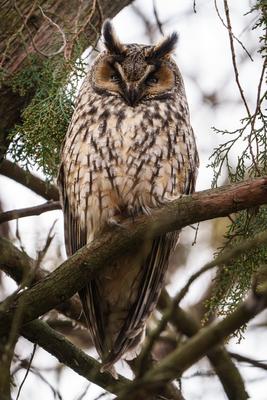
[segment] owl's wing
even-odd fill
[[[140,274],[138,288],[135,296],[136,300],[131,306],[119,332],[111,351],[104,359],[103,370],[109,369],[114,363],[120,359],[123,354],[135,348],[141,338],[145,325],[146,320],[154,309],[164,282],[165,273],[168,266],[168,260],[171,252],[177,243],[179,232],[164,234],[153,241],[151,250],[144,264],[140,266],[141,276]],[[99,353],[103,355],[107,354],[104,348],[104,343],[106,342],[103,315],[104,300],[97,288],[97,281],[91,281],[83,290],[80,294],[85,312],[93,339]]]
[[[63,207],[64,223],[64,228],[65,244],[67,255],[69,256],[73,254],[80,248],[84,246],[86,242],[87,233],[85,229],[81,229],[78,216],[78,212],[73,205],[70,208],[69,199],[67,193],[66,186],[64,169],[63,165],[60,165],[57,181],[60,190],[59,190],[61,197],[61,202]]]
[[[66,188],[64,168],[61,164],[58,175],[58,186],[60,187],[61,201],[63,206],[64,220],[64,226],[65,244],[68,256],[72,255],[79,249],[85,245],[87,241],[87,228],[81,228],[79,221],[78,212],[73,205],[70,207],[68,196]],[[93,280],[78,292],[82,303],[85,316],[88,323],[88,327],[94,342],[94,344],[99,354],[103,354],[104,330],[103,315],[103,311],[101,307],[102,299],[100,302],[100,295],[96,281]]]

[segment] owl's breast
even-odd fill
[[[69,198],[75,204],[84,223],[90,222],[91,227],[100,226],[108,219],[125,211],[148,212],[166,200],[174,198],[185,192],[189,172],[193,167],[194,140],[192,130],[188,120],[183,118],[177,121],[177,113],[173,112],[164,104],[153,107],[143,106],[139,108],[115,109],[111,112],[97,112],[91,120],[74,124],[63,150],[65,154],[65,165],[68,169],[67,173]]]

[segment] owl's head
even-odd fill
[[[99,93],[104,93],[122,98],[125,103],[133,107],[146,100],[166,98],[174,91],[181,79],[178,69],[174,61],[172,60],[171,55],[176,45],[178,38],[176,32],[165,38],[159,43],[153,46],[148,46],[136,44],[124,44],[120,42],[114,30],[110,20],[106,20],[103,26],[103,34],[106,51],[102,52],[98,58],[92,70],[92,83],[95,90]]]

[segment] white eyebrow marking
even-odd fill
[[[143,82],[152,71],[155,70],[155,66],[153,65],[148,65],[146,70],[143,76],[138,80],[136,82],[137,85]],[[127,81],[127,79],[124,73],[122,66],[117,62],[113,63],[120,74],[122,78],[126,83]]]

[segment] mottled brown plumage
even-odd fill
[[[123,45],[114,33],[111,23],[107,20],[103,29],[106,50],[99,55],[92,66],[82,86],[62,150],[62,160],[58,179],[64,210],[66,247],[69,255],[94,239],[102,230],[131,216],[149,213],[165,202],[194,191],[198,160],[193,132],[190,124],[188,107],[182,77],[171,55],[177,40],[176,33],[154,46],[147,46],[135,44]],[[123,255],[118,261],[110,260],[110,264],[98,278],[88,283],[80,294],[93,342],[104,364],[103,369],[111,369],[113,364],[123,356],[127,357],[141,340],[147,319],[155,307],[163,284],[169,258],[178,240],[178,232],[164,235],[152,241],[146,240],[136,254]]]

